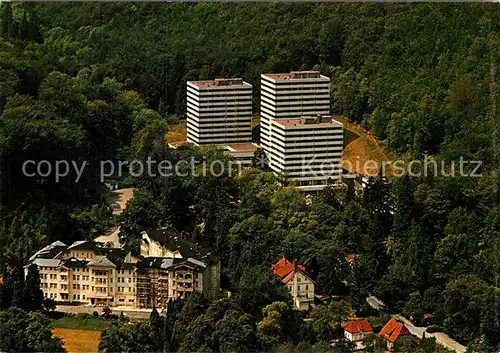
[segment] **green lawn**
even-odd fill
[[[73,317],[68,316],[60,319],[55,320],[51,323],[53,328],[61,328],[74,329],[87,330],[102,331],[111,325],[112,320],[107,320],[99,318],[85,318]]]

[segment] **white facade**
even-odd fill
[[[30,264],[36,264],[38,268],[42,290],[45,298],[49,298],[57,302],[74,303],[93,305],[144,307],[159,307],[164,308],[170,299],[183,298],[193,292],[214,291],[216,296],[218,292],[218,278],[205,279],[205,275],[210,276],[215,271],[218,276],[218,264],[204,262],[195,258],[194,244],[184,241],[182,245],[184,250],[180,249],[172,242],[172,248],[166,247],[150,237],[144,231],[141,246],[141,258],[136,258],[120,249],[103,247],[102,244],[89,241],[78,241],[68,247],[59,241],[44,248],[31,257],[29,265],[24,266],[26,276]]]
[[[296,271],[292,278],[287,281],[286,285],[291,295],[294,302],[294,307],[299,310],[308,310],[310,305],[310,304],[314,303],[314,282],[310,278],[300,271]]]
[[[339,180],[342,175],[343,126],[343,125],[329,116],[318,116],[316,117],[305,117],[293,119],[283,119],[271,121],[273,138],[270,140],[268,152],[271,169],[275,172],[284,174],[290,178],[299,180],[301,188],[310,189],[324,187],[328,180]]]
[[[327,115],[330,111],[330,79],[322,75],[317,71],[293,71],[289,73],[279,74],[261,74],[261,119],[260,126],[261,146],[267,153],[271,149],[270,143],[274,138],[272,121],[279,119],[283,119],[298,118],[304,116],[320,114]]]
[[[136,284],[135,271],[131,264],[123,264],[130,266],[118,268],[113,264],[107,261],[93,262],[85,263],[81,260],[73,257],[66,260],[52,259],[36,259],[32,262],[38,266],[41,282],[41,287],[45,298],[49,298],[59,302],[76,302],[87,304],[120,305],[135,306],[136,293],[135,292]],[[102,256],[97,256],[93,258],[98,260]]]
[[[252,142],[252,86],[241,79],[216,79],[212,81],[187,81],[187,141],[197,145],[206,144],[219,144]]]
[[[344,333],[344,337],[348,340],[354,342],[362,341],[367,337],[373,334],[373,331],[361,331],[356,333],[352,333],[345,330]]]

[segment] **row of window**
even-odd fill
[[[84,294],[73,294],[72,296],[72,300],[77,301],[82,300],[86,300],[86,295]],[[57,293],[45,293],[43,297],[48,298],[55,300],[59,299]],[[59,295],[61,300],[69,300],[69,294],[65,293],[60,293]],[[126,302],[124,298],[120,298],[119,297],[118,302],[122,303]],[[131,298],[132,299],[128,299],[128,303],[133,303],[135,300]]]
[[[80,280],[80,279],[84,281],[88,281],[90,277],[87,275],[81,275],[83,276],[77,275],[73,275],[73,280],[76,281]],[[94,277],[92,277],[92,280],[94,280]]]
[[[125,299],[124,298],[120,298],[119,297],[118,302],[123,303],[125,302]],[[134,301],[134,299],[128,299],[129,304],[130,303],[133,303]]]
[[[81,253],[73,251],[69,254],[73,257],[78,258],[93,258],[94,254],[91,252],[81,252]]]

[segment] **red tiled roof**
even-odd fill
[[[379,335],[391,342],[394,342],[401,336],[410,334],[409,330],[405,327],[403,323],[396,320],[396,319],[393,318],[387,322],[380,332]]]
[[[358,254],[349,254],[345,256],[346,261],[350,263],[350,264],[354,264],[358,259],[361,256]]]
[[[345,326],[344,330],[350,333],[354,334],[362,332],[373,332],[373,330],[371,326],[367,320],[363,320],[353,321],[346,326]]]
[[[289,282],[293,277],[294,276],[294,272],[293,271],[291,272],[287,275],[281,279],[282,283],[286,283],[285,284]]]
[[[294,268],[294,263],[288,260],[284,257],[282,257],[277,263],[272,265],[272,269],[274,274],[280,277],[282,282],[286,283],[292,278],[295,273]],[[303,272],[307,275],[306,270],[305,272],[305,267],[301,265],[296,265],[296,269],[297,269]]]

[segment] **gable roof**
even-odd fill
[[[68,250],[78,249],[79,250],[95,250],[100,247],[98,243],[92,241],[88,241],[84,240],[82,241],[76,241],[68,247]]]
[[[305,269],[304,265],[297,265],[293,262],[290,261],[283,256],[277,263],[272,265],[272,270],[274,274],[280,277],[282,282],[286,283],[291,280],[296,272],[299,271],[301,272],[310,279],[310,278]]]
[[[71,257],[64,261],[62,265],[65,267],[70,268],[85,268],[87,265],[87,261],[83,260],[80,260],[74,257]]]
[[[108,267],[116,267],[116,265],[112,262],[105,256],[94,256],[96,257],[92,258],[88,264],[88,266]]]
[[[152,268],[163,269],[173,269],[182,266],[186,266],[195,269],[199,270],[203,270],[206,268],[206,264],[198,260],[190,258],[186,259],[178,258],[150,257],[146,257],[141,259],[136,263],[137,268],[142,269]]]
[[[379,334],[381,336],[391,342],[395,342],[400,336],[402,336],[410,334],[409,330],[404,325],[402,322],[395,320],[397,319],[391,318],[382,329]]]
[[[37,258],[54,258],[57,254],[66,249],[66,244],[63,243],[59,241],[56,241],[51,244],[46,246],[40,250],[38,251],[30,257],[29,261],[32,261]]]
[[[165,228],[161,229],[149,229],[144,232],[153,240],[157,242],[165,248],[173,252],[178,251],[183,258],[188,258],[190,257],[195,258],[200,257],[200,252],[196,244],[187,240],[182,239],[179,233],[176,229],[172,228]]]
[[[59,267],[61,263],[61,261],[57,259],[50,259],[40,258],[36,258],[32,263],[38,266],[49,267]]]
[[[373,332],[373,330],[371,326],[368,321],[369,320],[362,320],[352,321],[346,326],[345,326],[344,330],[350,333],[355,334],[362,332]]]

